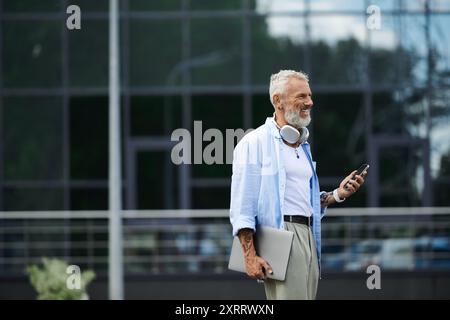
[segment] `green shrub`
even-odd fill
[[[64,260],[56,259],[42,258],[43,267],[41,269],[36,265],[28,266],[26,270],[32,284],[38,294],[37,299],[42,300],[73,300],[88,299],[88,296],[86,292],[87,285],[95,278],[95,273],[89,270],[81,273],[80,276],[80,289],[73,289],[68,287],[67,282],[69,277],[73,275],[67,273],[68,264]]]

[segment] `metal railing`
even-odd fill
[[[327,215],[322,221],[322,263],[324,270],[361,270],[371,264],[377,264],[386,269],[450,269],[450,207],[435,208],[356,208],[328,209]],[[232,238],[228,210],[154,210],[148,211],[123,211],[123,238],[124,270],[127,275],[206,273],[226,273]],[[92,269],[98,274],[106,274],[108,267],[108,211],[36,211],[32,212],[0,212],[0,276],[23,275],[27,265],[41,262],[41,257],[55,257],[63,259],[70,264],[78,265],[83,269]]]

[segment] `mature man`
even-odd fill
[[[275,109],[274,116],[268,118],[264,124],[243,137],[234,150],[232,183],[231,190],[230,218],[233,228],[233,235],[238,235],[245,255],[246,272],[252,278],[264,281],[266,295],[268,299],[315,299],[320,271],[321,219],[325,213],[326,207],[334,203],[343,201],[357,191],[364,182],[366,171],[360,175],[355,175],[356,170],[346,177],[333,192],[320,192],[318,179],[307,138],[307,128],[311,120],[310,112],[313,106],[312,95],[307,74],[290,70],[283,70],[271,76],[269,93],[271,102]],[[257,225],[261,225],[293,231],[294,235],[285,281],[279,281],[266,278],[266,272],[272,273],[271,266],[258,255],[254,248],[253,237]]]

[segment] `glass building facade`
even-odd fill
[[[202,131],[215,127],[225,133],[225,129],[256,128],[273,112],[268,93],[269,76],[281,69],[301,69],[310,75],[314,103],[310,141],[318,172],[322,190],[332,190],[350,172],[366,162],[371,164],[370,175],[364,188],[341,206],[450,206],[450,1],[391,1],[235,0],[219,1],[197,0],[121,0],[121,91],[123,154],[123,196],[125,209],[228,208],[231,164],[174,165],[170,157],[173,145],[170,136],[175,128],[193,129],[194,121],[202,121]],[[108,1],[24,0],[0,0],[0,211],[45,210],[85,210],[108,209]],[[81,10],[81,30],[67,30],[68,4],[77,4]],[[374,13],[372,5],[380,9],[381,29],[369,29],[368,24]]]

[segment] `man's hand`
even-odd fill
[[[273,273],[272,269],[266,261],[260,257],[256,255],[254,257],[246,258],[245,259],[246,272],[248,276],[254,279],[260,280],[264,280],[266,277],[266,271],[271,274]]]
[[[266,276],[265,271],[271,274],[273,273],[272,269],[266,261],[260,257],[256,255],[256,252],[253,241],[253,231],[246,228],[239,230],[238,236],[243,249],[245,262],[246,272],[248,276],[254,279],[263,280]]]
[[[357,171],[358,170],[355,170],[349,175],[341,182],[339,187],[337,191],[338,194],[340,199],[347,198],[349,197],[357,191],[363,184],[365,180],[364,180],[367,175],[367,170],[366,170],[360,175],[355,175]],[[351,178],[354,177],[354,179]]]

